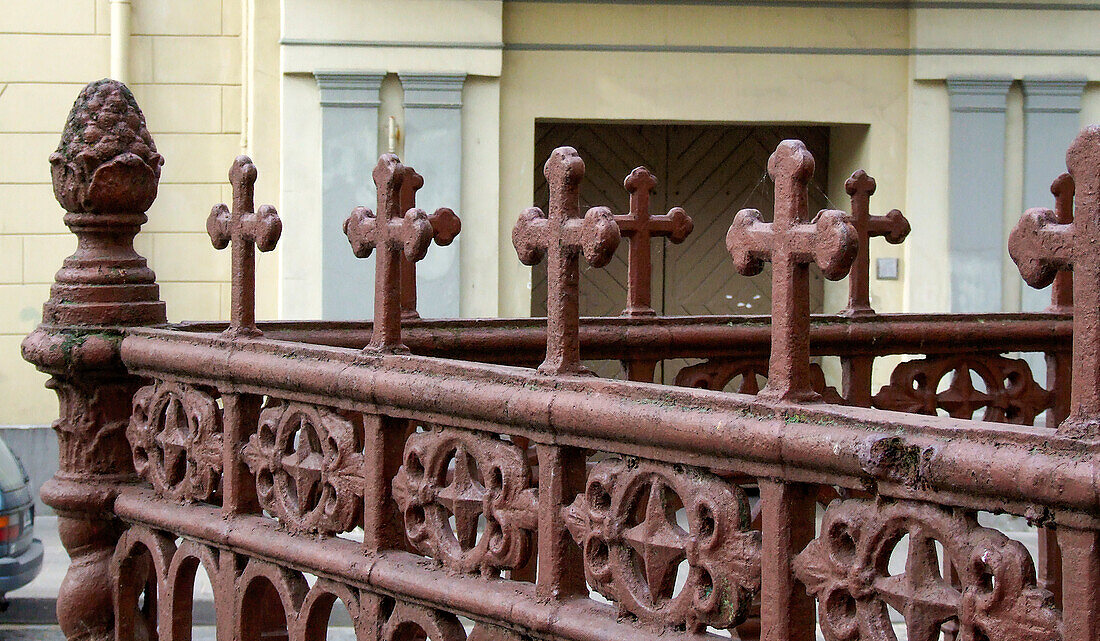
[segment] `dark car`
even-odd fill
[[[0,607],[6,606],[4,595],[31,582],[41,571],[43,559],[43,546],[41,541],[34,538],[34,498],[32,489],[29,484],[29,478],[20,462],[4,442],[0,439],[0,603]]]

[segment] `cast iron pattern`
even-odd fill
[[[467,635],[455,614],[361,589],[351,583],[322,578],[310,585],[302,572],[241,554],[228,563],[224,549],[135,523],[121,537],[109,559],[112,570],[109,586],[117,608],[128,615],[117,617],[113,639],[182,639],[191,637],[195,577],[200,568],[206,573],[213,588],[214,607],[220,621],[235,612],[231,626],[220,623],[235,638],[293,639],[301,641],[322,641],[328,637],[330,616],[337,601],[343,603],[357,638],[390,641],[466,641]]]
[[[859,242],[859,248],[849,276],[849,297],[848,304],[840,313],[847,316],[864,316],[874,314],[869,297],[870,262],[870,237],[881,237],[891,244],[901,244],[911,231],[910,224],[900,210],[894,209],[881,216],[871,215],[869,202],[877,187],[875,179],[861,169],[853,173],[845,182],[845,190],[850,195],[851,210],[848,219],[855,229]]]
[[[278,402],[261,411],[258,430],[243,448],[242,457],[255,477],[257,495],[262,507],[282,521],[292,531],[331,534],[347,531],[358,525],[362,507],[362,429],[349,419],[329,408],[293,402]]]
[[[642,620],[683,627],[696,633],[705,627],[730,628],[742,622],[760,585],[760,533],[749,531],[751,516],[747,499],[741,488],[703,470],[632,459],[616,459],[599,462],[589,473],[586,489],[566,510],[566,526],[583,551],[585,576],[590,586]],[[688,567],[686,582],[675,591],[678,569],[685,560]]]
[[[393,493],[403,515],[406,535],[416,550],[458,571],[478,571],[486,575],[495,575],[500,569],[512,569],[522,566],[528,558],[537,515],[535,491],[531,489],[531,474],[523,450],[514,444],[488,435],[457,429],[438,428],[410,435],[406,443],[402,465],[393,482]]]
[[[425,257],[434,235],[434,230],[426,212],[420,209],[400,210],[402,188],[405,182],[419,178],[411,168],[402,164],[395,154],[385,154],[380,157],[372,175],[377,191],[377,212],[362,206],[355,207],[343,224],[343,230],[356,257],[367,258],[376,249],[375,309],[372,336],[368,349],[377,352],[408,352],[401,339],[401,255],[412,264]]]
[[[544,173],[549,183],[550,195],[547,213],[534,206],[523,211],[512,230],[512,241],[521,263],[531,266],[537,264],[545,257],[547,261],[547,340],[546,358],[537,370],[546,375],[574,375],[591,373],[580,362],[579,331],[579,257],[582,253],[592,267],[603,267],[609,263],[621,239],[619,228],[610,209],[606,207],[592,207],[581,218],[579,199],[581,181],[585,174],[585,164],[573,147],[558,147],[544,164]]]
[[[760,359],[710,359],[704,362],[682,368],[676,375],[674,385],[712,390],[724,390],[729,383],[739,376],[742,376],[736,393],[755,395],[760,392],[759,378],[767,379],[768,371],[768,362]],[[824,402],[835,404],[845,404],[844,398],[834,387],[827,385],[824,373],[820,365],[816,363],[810,363],[810,379],[811,389],[820,396]]]
[[[264,205],[256,210],[254,202],[254,189],[258,174],[256,167],[248,156],[242,155],[236,158],[228,174],[233,194],[232,209],[223,203],[213,206],[206,223],[207,231],[214,247],[220,250],[232,244],[231,320],[225,334],[232,336],[255,336],[261,334],[255,325],[255,248],[265,253],[274,249],[281,235],[282,223],[274,206]]]
[[[1040,386],[1033,378],[1028,363],[1022,359],[1012,359],[997,355],[950,355],[924,358],[901,363],[892,372],[889,384],[881,389],[872,399],[875,408],[911,413],[935,415],[940,408],[955,418],[971,419],[978,410],[985,409],[981,420],[1030,425],[1037,416],[1054,404],[1054,395]],[[973,375],[981,379],[985,389],[975,389]],[[939,391],[942,379],[950,376],[950,383],[943,391]]]
[[[972,513],[915,502],[887,503],[855,499],[834,502],[825,513],[820,534],[795,560],[795,573],[819,602],[818,617],[826,641],[895,641],[887,605],[904,615],[909,641],[933,641],[940,638],[941,628],[950,621],[958,623],[958,641],[976,641],[984,639],[1027,639],[1031,641],[1051,641],[1062,638],[1061,619],[1049,592],[1038,587],[1031,557],[1024,546],[995,530],[980,526]],[[892,553],[906,535],[908,547],[904,572],[891,576],[888,564]],[[942,571],[937,546],[943,551],[946,572]]]
[[[1096,284],[1100,277],[1100,254],[1095,247],[1100,233],[1100,170],[1100,125],[1089,125],[1077,136],[1065,154],[1069,179],[1059,177],[1052,186],[1057,209],[1033,208],[1025,212],[1008,237],[1008,250],[1026,283],[1040,289],[1055,282],[1060,272],[1073,272],[1072,297],[1074,309],[1073,358],[1071,377],[1071,413],[1057,428],[1061,434],[1095,441],[1100,438],[1100,329],[1100,288]],[[1054,292],[1053,306],[1057,309],[1066,305],[1065,290],[1070,284],[1063,278]],[[1072,208],[1069,201],[1072,193]]]
[[[761,273],[765,261],[772,263],[772,342],[767,386],[760,393],[761,397],[784,402],[814,402],[822,399],[812,388],[809,369],[809,264],[817,264],[826,278],[836,281],[846,276],[858,252],[859,238],[844,211],[822,210],[812,220],[808,219],[808,186],[815,170],[815,160],[801,141],[787,140],[780,143],[768,161],[768,173],[775,186],[774,222],[764,222],[761,212],[754,209],[743,209],[737,213],[726,235],[726,245],[738,272],[748,277]]]
[[[417,311],[416,263],[403,255],[399,258],[400,286],[401,319],[416,319],[420,317]],[[450,245],[461,231],[461,221],[451,208],[442,207],[427,215],[433,232],[433,241],[440,246]],[[416,192],[425,185],[423,177],[409,166],[406,175],[399,188],[399,211],[407,213],[416,209]]]
[[[651,305],[651,276],[652,270],[650,241],[652,237],[667,238],[674,243],[682,243],[693,230],[694,223],[681,207],[674,207],[666,214],[650,214],[650,197],[657,185],[657,178],[645,167],[636,167],[622,183],[629,194],[629,212],[624,215],[616,215],[614,219],[619,228],[621,236],[627,238],[629,243],[628,260],[628,300],[623,316],[655,316],[656,312]]]
[[[212,394],[199,388],[168,381],[157,381],[151,385],[142,388],[134,395],[131,419],[126,431],[132,449],[135,470],[161,494],[174,500],[187,501],[213,501],[220,495],[220,480],[222,468],[222,416],[220,407]]]

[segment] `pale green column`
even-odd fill
[[[364,320],[373,318],[374,300],[374,255],[364,260],[354,256],[341,227],[354,206],[363,205],[374,211],[376,198],[372,175],[378,156],[378,126],[381,83],[385,74],[380,72],[314,72],[320,92],[322,132],[322,243],[321,278],[322,318],[326,320]],[[285,180],[291,184],[295,177],[287,176]]]
[[[461,217],[462,137],[462,93],[466,75],[462,73],[453,74],[399,73],[404,92],[404,161],[424,177],[424,187],[417,193],[417,207],[430,212],[439,207],[450,207]],[[425,259],[417,264],[418,311],[423,318],[460,318],[460,288],[461,284],[460,255],[462,234],[448,247],[431,246]]]

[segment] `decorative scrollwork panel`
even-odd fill
[[[859,498],[834,502],[826,511],[819,536],[795,559],[795,574],[818,600],[818,617],[826,641],[896,641],[887,605],[904,615],[909,641],[933,641],[940,638],[942,625],[949,622],[958,623],[958,640],[1007,639],[1050,641],[1061,639],[1061,618],[1049,592],[1036,586],[1035,568],[1026,547],[995,530],[980,526],[973,514],[920,503],[880,503]],[[909,538],[904,572],[891,576],[888,560],[905,536]],[[953,571],[946,576],[941,569],[941,561]],[[942,548],[945,559],[939,559],[938,548]]]
[[[769,364],[766,359],[710,359],[704,362],[682,368],[676,375],[674,385],[713,390],[724,390],[731,382],[740,377],[736,392],[742,394],[757,395],[761,389],[760,380],[767,381]],[[835,404],[847,404],[837,388],[827,385],[824,372],[818,363],[810,363],[811,388],[820,395],[825,402]]]
[[[261,412],[257,431],[242,450],[243,458],[256,478],[257,495],[263,508],[278,518],[292,531],[332,534],[349,530],[358,525],[363,503],[362,446],[362,428],[332,409],[295,402],[279,402]]]
[[[531,475],[524,451],[516,445],[491,436],[452,428],[436,428],[430,431],[411,434],[406,442],[403,464],[393,482],[393,492],[404,517],[406,534],[415,549],[438,560],[448,567],[461,571],[479,571],[486,575],[522,566],[528,558],[533,530],[537,522],[535,490],[531,486]]]
[[[221,410],[212,394],[202,389],[173,382],[157,381],[152,385],[141,388],[134,395],[131,417],[126,433],[132,449],[135,470],[153,485],[157,492],[171,499],[183,501],[210,501],[219,498],[222,466],[222,419]]]
[[[1052,406],[1054,399],[1052,393],[1042,388],[1034,379],[1029,364],[1021,359],[1011,359],[998,355],[966,355],[962,356],[930,357],[900,363],[892,372],[889,384],[881,389],[873,398],[874,408],[932,415],[942,408],[955,418],[971,419],[976,411],[985,408],[982,420],[1019,424],[1033,424],[1035,417]],[[975,389],[972,373],[983,382],[985,390]],[[941,382],[950,375],[950,384],[940,392]]]
[[[590,471],[585,492],[564,512],[568,529],[583,551],[585,573],[590,586],[640,619],[699,631],[705,626],[728,628],[741,624],[760,585],[760,533],[749,531],[751,517],[748,499],[740,488],[715,475],[696,469],[631,459],[612,459],[600,462]],[[678,591],[674,590],[680,564],[687,561],[687,579]]]

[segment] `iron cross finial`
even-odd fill
[[[650,237],[667,237],[674,243],[681,243],[693,230],[693,222],[680,207],[674,207],[665,215],[651,215],[649,211],[650,198],[658,182],[655,176],[645,167],[636,167],[624,181],[624,187],[630,195],[629,214],[615,216],[621,235],[627,238],[629,244],[628,265],[628,303],[622,314],[628,316],[652,316],[656,313],[651,304],[651,270]]]
[[[375,308],[372,337],[367,349],[382,352],[406,352],[407,348],[401,343],[400,274],[399,259],[401,255],[414,264],[425,256],[433,237],[433,230],[426,213],[419,209],[411,209],[403,214],[400,210],[400,194],[403,182],[416,173],[401,163],[395,154],[382,154],[372,174],[377,194],[377,214],[364,207],[356,207],[345,221],[343,228],[355,255],[360,258],[366,258],[377,248],[375,287]]]
[[[851,211],[848,219],[855,229],[859,242],[857,254],[849,276],[849,300],[846,308],[840,312],[842,315],[855,316],[875,314],[869,302],[869,280],[870,274],[869,243],[870,237],[882,237],[891,244],[899,244],[906,238],[911,230],[910,224],[900,210],[893,209],[883,216],[871,216],[869,202],[877,187],[875,179],[861,169],[853,173],[845,182],[845,189],[851,200]]]
[[[1076,138],[1066,153],[1066,163],[1070,179],[1059,178],[1051,188],[1056,196],[1057,212],[1044,208],[1033,208],[1026,211],[1009,235],[1008,250],[1025,281],[1032,287],[1041,288],[1051,284],[1060,272],[1072,270],[1073,332],[1070,414],[1057,429],[1062,435],[1093,440],[1100,438],[1100,303],[1100,255],[1096,248],[1100,235],[1100,125],[1086,127]],[[1072,209],[1067,205],[1072,191]]]
[[[400,260],[401,315],[403,319],[416,319],[420,317],[417,308],[416,271],[415,263],[402,256]],[[433,230],[433,241],[440,246],[450,245],[461,231],[461,221],[451,208],[442,207],[429,214],[428,218]],[[407,175],[401,186],[399,211],[406,212],[416,208],[416,193],[424,184],[424,178],[409,166]]]
[[[727,234],[726,245],[740,274],[751,276],[760,273],[766,260],[772,262],[772,337],[768,384],[759,396],[787,402],[819,401],[821,396],[812,390],[809,354],[809,264],[818,263],[827,279],[838,280],[845,276],[855,258],[858,242],[855,231],[843,211],[821,210],[812,222],[806,222],[808,203],[808,185],[814,170],[814,159],[800,140],[782,141],[769,159],[767,171],[775,184],[774,223],[765,223],[759,210],[745,209],[738,212]]]
[[[254,208],[254,190],[258,170],[247,155],[239,155],[228,172],[233,194],[232,210],[224,204],[214,205],[207,220],[207,231],[214,247],[220,251],[232,243],[231,258],[232,265],[231,306],[231,319],[226,334],[245,336],[257,336],[261,333],[255,325],[255,262],[254,247],[265,253],[274,249],[281,235],[282,223],[275,208],[269,205],[262,205],[257,212]]]
[[[1050,190],[1055,199],[1055,217],[1059,223],[1064,224],[1073,222],[1073,205],[1075,189],[1075,184],[1072,176],[1068,173],[1061,173],[1052,183]],[[1060,271],[1055,277],[1051,290],[1051,303],[1046,312],[1068,314],[1073,312],[1073,271]]]
[[[619,229],[610,210],[605,207],[591,207],[581,219],[579,211],[580,184],[585,172],[584,162],[572,147],[558,147],[544,165],[544,172],[549,184],[549,215],[536,207],[529,208],[522,213],[513,229],[512,240],[520,260],[524,265],[536,265],[545,255],[548,261],[547,298],[547,349],[545,361],[538,368],[542,374],[591,374],[580,362],[579,335],[579,254],[583,253],[587,261],[594,267],[602,267],[609,262],[620,240]]]

